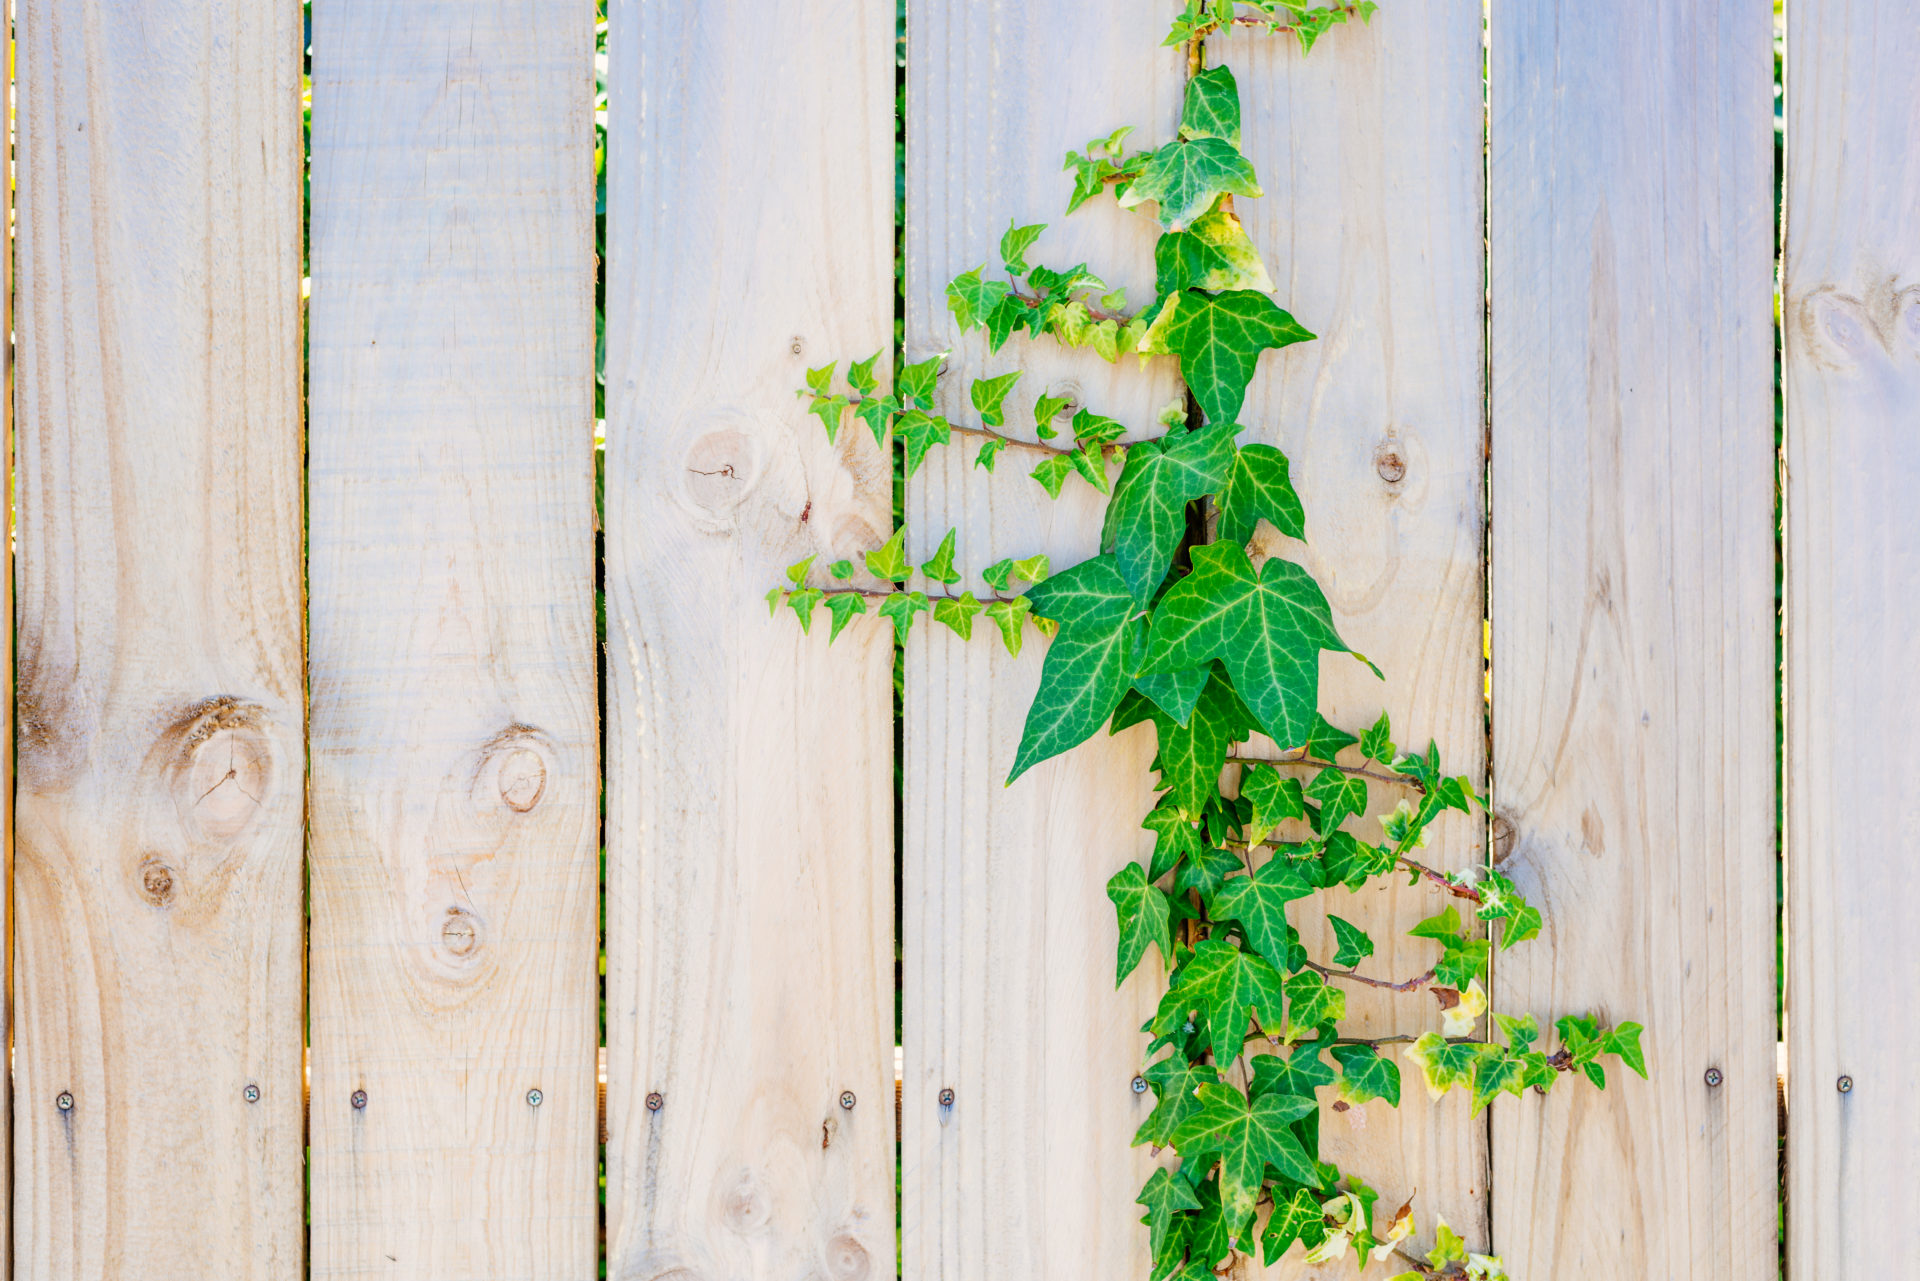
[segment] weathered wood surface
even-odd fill
[[[1384,7],[1370,25],[1335,28],[1304,57],[1294,38],[1247,33],[1209,41],[1209,58],[1233,67],[1246,105],[1244,145],[1267,196],[1236,203],[1273,276],[1276,299],[1320,338],[1265,358],[1241,416],[1250,440],[1265,440],[1287,451],[1309,522],[1305,547],[1261,525],[1261,549],[1303,561],[1325,589],[1343,639],[1382,667],[1386,682],[1345,656],[1322,659],[1322,708],[1332,721],[1357,731],[1388,710],[1399,743],[1416,751],[1437,740],[1447,772],[1485,782],[1483,663],[1484,282],[1481,5],[1475,0]],[[1414,1193],[1420,1244],[1429,1243],[1437,1213],[1480,1249],[1487,1243],[1487,1125],[1457,1096],[1432,1104],[1409,1063],[1399,1110],[1382,1101],[1322,1117],[1323,1156],[1378,1186],[1388,1211]],[[1369,930],[1378,949],[1362,970],[1398,981],[1422,972],[1437,958],[1437,946],[1403,932],[1445,905],[1431,888],[1388,879],[1358,895],[1339,889],[1317,905]],[[1347,1032],[1375,1036],[1439,1029],[1439,1010],[1430,995],[1377,993],[1349,986]],[[1467,867],[1483,858],[1483,824],[1455,815],[1438,824],[1424,859],[1441,868]],[[1303,942],[1325,963],[1337,947],[1325,917],[1302,911]],[[1308,1268],[1297,1249],[1272,1275],[1349,1276],[1353,1261]],[[1374,810],[1389,812],[1405,793],[1374,786]]]
[[[336,0],[315,14],[311,343],[312,1034],[312,1270],[317,1277],[581,1278],[595,1269],[596,779],[592,501],[592,8],[566,0]]]
[[[1165,982],[1155,957],[1115,992],[1115,921],[1102,887],[1127,858],[1145,858],[1153,841],[1137,826],[1153,804],[1150,727],[1095,740],[1005,786],[1046,645],[1030,627],[1021,657],[1008,658],[995,629],[983,622],[970,642],[921,622],[906,647],[903,952],[904,1073],[902,1167],[903,1275],[911,1281],[971,1281],[1018,1276],[1146,1277],[1147,1239],[1134,1198],[1151,1168],[1147,1151],[1129,1145],[1153,1098],[1130,1091],[1148,1041],[1140,1032]],[[1138,127],[1130,143],[1153,146],[1173,135],[1185,74],[1180,51],[1154,49],[1166,7],[1138,0],[1104,8],[1096,21],[1062,0],[932,0],[909,8],[906,338],[908,360],[955,347],[943,385],[943,412],[967,423],[971,378],[1026,368],[1008,403],[1011,428],[1031,432],[1033,400],[1045,390],[1147,429],[1159,407],[1180,394],[1170,361],[1149,370],[1018,338],[993,356],[976,335],[960,342],[944,297],[947,279],[986,260],[998,272],[998,240],[1010,221],[1055,223],[1028,257],[1061,268],[1083,261],[1141,303],[1152,297],[1154,222],[1102,198],[1062,221],[1071,186],[1060,157],[1125,123]],[[1045,552],[1062,568],[1096,553],[1104,499],[1076,478],[1056,503],[1027,474],[1040,455],[1009,448],[992,476],[974,466],[975,445],[959,443],[933,454],[907,491],[908,549],[917,564],[956,526],[965,589],[988,593],[976,571],[1004,556]]]
[[[857,423],[832,447],[796,395],[808,367],[863,357],[890,345],[894,5],[877,0],[667,6],[616,0],[610,16],[607,547],[608,619],[608,1275],[620,1281],[882,1277],[893,1273],[890,627],[876,617],[857,622],[828,650],[825,617],[805,637],[789,612],[770,619],[764,596],[789,563],[818,552],[821,564],[880,544],[890,527],[888,461]]]
[[[16,1276],[298,1278],[302,1268],[301,955],[302,718],[299,296],[300,220],[299,7],[206,0],[140,0],[113,8],[27,0],[18,5],[20,357],[18,812],[15,896],[14,1257]]]
[[[1788,1188],[1790,1276],[1864,1278],[1912,1271],[1910,1225],[1920,1213],[1920,1029],[1910,989],[1920,966],[1910,917],[1917,890],[1912,833],[1920,791],[1907,764],[1920,744],[1920,687],[1912,665],[1920,612],[1911,586],[1920,576],[1920,436],[1920,108],[1911,77],[1920,37],[1910,6],[1883,0],[1803,0],[1789,7],[1784,339],[1787,401],[1787,753],[1791,1078]]]
[[[1606,1093],[1569,1080],[1552,1094],[1493,1103],[1493,1240],[1515,1276],[1771,1277],[1775,1272],[1773,939],[1774,695],[1771,414],[1770,7],[1762,0],[1695,6],[1527,0],[1502,6],[1491,25],[1492,599],[1495,827],[1513,834],[1500,863],[1546,914],[1544,935],[1497,958],[1494,1008],[1552,1019],[1574,1011],[1645,1023],[1650,1083],[1612,1067]]]

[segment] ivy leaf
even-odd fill
[[[1252,813],[1246,824],[1245,839],[1251,845],[1263,843],[1281,821],[1305,817],[1304,791],[1296,778],[1282,776],[1272,765],[1258,764],[1244,767],[1239,789],[1241,798],[1251,803]]]
[[[1632,1022],[1625,1022],[1615,1026],[1606,1037],[1605,1052],[1616,1055],[1623,1063],[1644,1079],[1648,1076],[1639,1037],[1644,1030],[1642,1025]]]
[[[906,478],[915,475],[931,446],[948,444],[951,439],[951,427],[947,420],[917,408],[903,413],[894,424],[894,437],[904,445],[905,458],[904,463]]]
[[[852,619],[867,613],[864,597],[852,592],[841,592],[828,595],[825,602],[833,619],[829,636],[829,643],[836,639]]]
[[[1155,246],[1156,289],[1160,296],[1176,294],[1190,288],[1214,293],[1238,290],[1271,291],[1274,285],[1260,255],[1235,213],[1219,205],[1196,220],[1184,231],[1163,234]]]
[[[988,318],[1009,295],[1010,285],[1003,281],[983,279],[984,264],[951,279],[946,290],[949,307],[962,331],[968,331],[986,324]]]
[[[1316,711],[1314,715],[1305,746],[1310,756],[1329,762],[1334,761],[1340,752],[1358,741],[1356,737],[1334,726]]]
[[[1361,736],[1360,747],[1366,757],[1378,763],[1390,765],[1396,750],[1391,738],[1391,732],[1388,714],[1384,710],[1375,724]]]
[[[1215,1060],[1226,1063],[1239,1054],[1253,1011],[1257,1009],[1267,1021],[1277,1026],[1281,1021],[1285,996],[1284,981],[1279,971],[1262,957],[1214,938],[1197,943],[1192,959],[1179,971],[1179,984],[1174,990],[1181,1004],[1203,1010]]]
[[[1228,879],[1242,867],[1240,861],[1229,851],[1207,844],[1203,844],[1189,856],[1176,877],[1174,887],[1176,894],[1184,894],[1190,891],[1198,892],[1203,898],[1210,900]]]
[[[1500,1049],[1480,1043],[1449,1043],[1439,1033],[1428,1031],[1404,1049],[1405,1056],[1418,1067],[1431,1097],[1437,1100],[1455,1085],[1471,1085],[1474,1070],[1483,1054],[1490,1049],[1497,1053]]]
[[[1005,423],[1004,402],[1009,392],[1022,376],[1021,370],[992,378],[978,378],[971,383],[970,396],[973,406],[981,415],[984,425],[998,428]]]
[[[1214,1269],[1230,1258],[1247,1223],[1223,1199],[1218,1176],[1209,1176],[1202,1181],[1195,1191],[1201,1207],[1192,1217],[1189,1238],[1190,1254],[1183,1274],[1212,1281]]]
[[[1005,269],[1010,276],[1026,276],[1030,270],[1023,256],[1046,228],[1046,224],[1019,226],[1016,221],[1011,221],[1000,242],[1000,252]]]
[[[1021,329],[1038,333],[1042,314],[1017,295],[1010,292],[999,301],[984,321],[989,339],[989,351],[997,353],[1013,333]]]
[[[983,468],[992,474],[997,456],[1006,446],[1008,441],[995,437],[984,440],[981,444],[975,458],[974,466]]]
[[[1368,790],[1364,779],[1346,774],[1332,767],[1320,771],[1305,787],[1306,795],[1320,805],[1320,830],[1324,833],[1336,830],[1347,817],[1366,812]]]
[[[904,406],[910,406],[931,412],[934,406],[934,386],[947,353],[939,353],[920,362],[903,366],[896,386],[896,392]]]
[[[1446,942],[1443,957],[1435,966],[1435,982],[1462,990],[1486,975],[1491,946],[1488,940],[1456,938]]]
[[[961,576],[953,565],[957,529],[950,528],[932,558],[921,566],[922,572],[931,580],[950,585],[959,581]]]
[[[1310,1250],[1323,1244],[1327,1237],[1325,1215],[1316,1192],[1306,1187],[1301,1187],[1284,1196],[1276,1188],[1274,1207],[1261,1236],[1263,1263],[1269,1267],[1276,1264],[1295,1240]]]
[[[1139,602],[1149,601],[1166,576],[1186,528],[1187,504],[1221,489],[1236,452],[1230,423],[1137,443],[1127,450],[1126,462],[1106,514],[1103,545],[1116,554],[1120,568]]]
[[[1076,470],[1072,460],[1073,455],[1066,453],[1055,453],[1050,455],[1034,468],[1030,474],[1032,478],[1039,482],[1051,498],[1058,498],[1067,478]]]
[[[1135,604],[1111,555],[1087,560],[1035,587],[1027,594],[1034,614],[1057,622],[1060,629],[1045,658],[1040,685],[1028,714],[1017,756],[1008,780],[1009,785],[1034,764],[1064,752],[1084,741],[1106,723],[1131,681],[1131,662],[1139,629],[1133,618]]]
[[[865,360],[850,363],[847,374],[848,385],[863,399],[869,397],[876,391],[878,383],[874,371],[876,365],[886,350],[882,349]]]
[[[1259,518],[1269,520],[1283,535],[1305,541],[1304,509],[1290,481],[1290,465],[1285,453],[1270,445],[1256,443],[1239,448],[1220,501],[1220,537],[1243,544],[1253,537]]]
[[[1343,990],[1327,983],[1321,975],[1311,970],[1303,970],[1286,978],[1285,987],[1288,998],[1287,1026],[1290,1036],[1294,1030],[1310,1028],[1326,1023],[1338,1023],[1345,1015],[1345,994]]]
[[[1526,1066],[1522,1058],[1508,1055],[1498,1047],[1488,1046],[1475,1064],[1471,1086],[1470,1116],[1477,1115],[1500,1093],[1507,1092],[1519,1097],[1524,1093]]]
[[[1150,883],[1145,868],[1136,862],[1128,862],[1107,883],[1107,894],[1117,911],[1119,935],[1116,987],[1120,986],[1136,967],[1150,945],[1157,945],[1170,963],[1172,958],[1172,944],[1169,923],[1170,905],[1166,893]]]
[[[919,591],[902,593],[893,593],[882,603],[878,611],[881,616],[889,619],[895,627],[897,640],[904,643],[914,615],[930,608],[927,596]]]
[[[1165,352],[1180,357],[1181,374],[1210,422],[1229,423],[1236,419],[1261,353],[1315,337],[1265,294],[1247,289],[1211,294],[1190,290],[1171,296],[1140,341],[1142,353]]]
[[[1084,446],[1064,456],[1075,471],[1099,492],[1106,494],[1111,492],[1111,483],[1107,474],[1103,450]]]
[[[833,563],[829,568],[829,572],[834,579],[842,581],[850,579],[855,574],[855,567],[849,559],[842,559]]]
[[[1344,884],[1356,890],[1369,879],[1391,869],[1394,861],[1389,850],[1357,839],[1345,830],[1336,830],[1327,835],[1322,864],[1327,885]]]
[[[1246,740],[1253,728],[1243,703],[1216,670],[1210,676],[1183,726],[1154,704],[1152,711],[1158,737],[1157,761],[1161,787],[1171,789],[1186,809],[1199,812],[1209,798],[1218,794],[1220,776],[1231,744]]]
[[[1170,143],[1148,154],[1138,176],[1118,198],[1122,208],[1133,208],[1152,200],[1157,203],[1157,219],[1167,231],[1180,231],[1211,208],[1220,195],[1229,194],[1256,197],[1263,195],[1252,164],[1234,145],[1222,139],[1209,137]]]
[[[1436,1219],[1436,1243],[1428,1255],[1428,1262],[1435,1269],[1443,1268],[1450,1263],[1467,1264],[1468,1252],[1463,1239],[1442,1219]]]
[[[1013,576],[1035,585],[1046,581],[1051,575],[1049,557],[1045,554],[1038,554],[1014,560],[1012,568]]]
[[[1219,1081],[1218,1071],[1210,1065],[1191,1062],[1183,1055],[1177,1053],[1144,1068],[1142,1075],[1154,1090],[1157,1104],[1133,1138],[1133,1145],[1151,1144],[1157,1147],[1167,1147],[1177,1126],[1200,1108],[1196,1095],[1201,1086]]]
[[[868,572],[878,579],[896,582],[903,581],[911,575],[911,566],[904,554],[905,528],[895,529],[891,538],[878,550],[865,553],[864,559]]]
[[[808,413],[819,417],[829,442],[834,443],[846,409],[851,404],[847,397],[839,395],[832,396],[817,396],[812,400]]]
[[[1210,666],[1135,677],[1132,687],[1163,712],[1176,725],[1184,726],[1190,719],[1211,673]],[[1151,712],[1146,710],[1140,719],[1152,719]]]
[[[830,394],[832,382],[837,365],[837,361],[822,367],[806,370],[805,381],[807,388],[816,395],[823,396]]]
[[[1170,796],[1161,800],[1141,824],[1142,828],[1156,833],[1156,842],[1148,875],[1150,880],[1157,880],[1171,870],[1182,860],[1196,855],[1201,848],[1198,832],[1194,822]]]
[[[1391,1060],[1379,1054],[1374,1047],[1361,1045],[1334,1046],[1331,1052],[1342,1068],[1341,1100],[1353,1105],[1361,1105],[1374,1099],[1386,1099],[1391,1107],[1398,1108],[1401,1096],[1401,1075],[1398,1066]]]
[[[1497,1013],[1493,1017],[1507,1039],[1510,1049],[1516,1053],[1526,1053],[1539,1037],[1539,1027],[1536,1017],[1531,1013],[1519,1018]]]
[[[1149,1226],[1153,1252],[1157,1257],[1161,1252],[1175,1215],[1182,1211],[1200,1209],[1200,1203],[1185,1178],[1176,1178],[1168,1168],[1156,1169],[1135,1201],[1148,1211],[1140,1222]]]
[[[1289,968],[1290,952],[1285,904],[1311,896],[1315,890],[1282,859],[1270,859],[1250,876],[1236,877],[1226,882],[1210,902],[1210,914],[1217,920],[1238,920],[1251,946],[1278,969]],[[1278,1009],[1264,1011],[1275,1025]],[[1300,1023],[1321,1021],[1294,1018]]]
[[[1251,1219],[1267,1165],[1271,1164],[1286,1177],[1310,1186],[1317,1181],[1317,1170],[1288,1125],[1315,1109],[1313,1101],[1270,1092],[1251,1104],[1239,1091],[1225,1085],[1211,1084],[1198,1088],[1199,1109],[1180,1124],[1172,1140],[1184,1161],[1219,1160],[1222,1204],[1229,1219],[1243,1227]]]
[[[1317,1088],[1332,1084],[1336,1078],[1334,1070],[1320,1057],[1326,1045],[1318,1041],[1298,1044],[1287,1059],[1271,1054],[1255,1055],[1251,1061],[1250,1091],[1255,1099],[1266,1093],[1273,1092],[1315,1099]]]
[[[1374,942],[1366,932],[1337,915],[1329,914],[1328,919],[1335,932],[1338,948],[1333,962],[1336,966],[1351,968],[1360,961],[1374,954],[1375,948]]]
[[[1073,403],[1071,397],[1059,397],[1043,394],[1037,398],[1034,410],[1037,434],[1043,440],[1056,439],[1060,432],[1052,426],[1052,422]]]
[[[787,567],[785,572],[791,584],[797,588],[803,586],[812,564],[817,557],[811,555]]]
[[[787,595],[786,602],[796,615],[802,628],[803,634],[810,634],[811,617],[812,611],[824,596],[823,590],[816,588],[807,588],[791,592]]]
[[[891,427],[894,418],[901,410],[900,402],[891,396],[868,395],[864,397],[855,408],[855,415],[867,425],[876,442],[884,448],[887,442],[887,434]]]
[[[1181,136],[1188,139],[1207,138],[1221,139],[1236,149],[1241,145],[1241,107],[1236,81],[1230,68],[1222,64],[1193,76],[1187,82],[1180,131]]]
[[[1192,572],[1166,592],[1154,614],[1144,672],[1169,671],[1197,666],[1213,658],[1222,659],[1260,727],[1284,747],[1299,744],[1308,734],[1318,698],[1319,651],[1347,649],[1334,628],[1324,593],[1300,565],[1275,557],[1256,572],[1243,547],[1233,542],[1194,547]]]
[[[1000,630],[1005,647],[1010,656],[1017,657],[1021,651],[1024,635],[1024,626],[1030,607],[1029,599],[1023,595],[1012,599],[996,600],[987,604],[984,611],[987,618]]]
[[[944,598],[934,602],[933,615],[934,620],[951,628],[964,641],[971,639],[973,619],[986,607],[969,592],[964,592],[957,598]]]

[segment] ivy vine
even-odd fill
[[[881,356],[810,371],[802,393],[832,441],[854,418],[914,474],[932,449],[972,440],[976,465],[992,472],[1004,451],[1039,456],[1029,473],[1052,497],[1078,482],[1109,496],[1099,555],[1056,573],[1043,554],[983,566],[988,600],[963,590],[953,529],[918,571],[930,591],[912,587],[903,528],[856,564],[797,562],[767,599],[809,628],[824,607],[832,638],[871,610],[905,634],[921,613],[968,640],[982,615],[1016,656],[1029,626],[1052,638],[1008,782],[1099,732],[1153,725],[1160,797],[1142,825],[1155,836],[1149,861],[1126,863],[1107,884],[1118,928],[1117,983],[1157,949],[1170,978],[1152,1020],[1143,1079],[1157,1101],[1133,1141],[1179,1157],[1159,1163],[1140,1195],[1157,1281],[1204,1281],[1242,1252],[1272,1264],[1298,1242],[1308,1263],[1397,1258],[1408,1266],[1395,1281],[1506,1277],[1499,1259],[1473,1252],[1443,1220],[1424,1259],[1402,1249],[1416,1229],[1411,1199],[1383,1215],[1369,1183],[1319,1157],[1320,1089],[1335,1090],[1334,1110],[1402,1098],[1402,1057],[1436,1099],[1458,1086],[1476,1115],[1501,1093],[1544,1092],[1569,1073],[1605,1088],[1604,1055],[1645,1076],[1639,1024],[1563,1016],[1550,1052],[1535,1017],[1490,1013],[1484,986],[1492,953],[1537,936],[1542,915],[1491,863],[1447,872],[1419,861],[1436,819],[1480,805],[1469,778],[1445,774],[1437,746],[1402,749],[1387,717],[1349,733],[1318,712],[1321,652],[1354,655],[1338,634],[1323,590],[1297,561],[1249,553],[1258,525],[1304,542],[1306,519],[1285,454],[1267,443],[1240,444],[1240,410],[1262,354],[1315,337],[1271,298],[1272,281],[1233,204],[1262,192],[1241,144],[1241,104],[1231,68],[1205,65],[1208,38],[1247,29],[1292,33],[1307,51],[1325,30],[1377,6],[1284,0],[1186,0],[1165,42],[1186,48],[1188,75],[1178,136],[1151,150],[1130,150],[1125,126],[1066,154],[1070,213],[1104,194],[1158,220],[1155,299],[1137,310],[1083,264],[1060,270],[1028,260],[1045,227],[1011,225],[999,243],[1000,274],[981,266],[953,278],[946,292],[956,322],[998,354],[1017,334],[1101,354],[1176,358],[1187,394],[1159,413],[1159,435],[1130,440],[1124,424],[1062,397],[1037,396],[1032,439],[1007,429],[1007,407],[1020,371],[973,379],[964,423],[938,412],[945,356],[899,366],[887,391],[875,370]],[[1408,932],[1438,951],[1428,970],[1404,980],[1363,972],[1376,944],[1359,925],[1329,913],[1335,955],[1314,959],[1288,917],[1288,905],[1398,874],[1443,896],[1444,906]],[[1441,1030],[1371,1039],[1340,1034],[1351,986],[1435,997]],[[1376,819],[1376,788],[1399,802]],[[853,585],[861,570],[884,589]]]

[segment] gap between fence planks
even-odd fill
[[[333,0],[315,12],[311,343],[312,983],[312,1272],[316,1277],[572,1279],[593,1274],[596,1255],[596,740],[592,514],[592,7],[570,0]]]
[[[1788,1264],[1795,1278],[1864,1278],[1913,1272],[1912,1224],[1920,1217],[1920,1028],[1911,989],[1919,968],[1913,926],[1916,792],[1912,763],[1920,742],[1920,689],[1914,667],[1920,569],[1920,282],[1920,118],[1912,79],[1920,42],[1911,5],[1892,0],[1797,0],[1788,7],[1786,226],[1783,273],[1787,408],[1787,732],[1790,1084]]]
[[[15,872],[14,1267],[23,1278],[298,1277],[302,1264],[300,863],[303,771],[299,467],[300,29],[299,6],[148,0],[101,8],[28,0],[19,6],[20,368],[18,795]]]
[[[832,447],[796,395],[808,367],[862,358],[889,347],[894,5],[878,0],[666,5],[615,0],[610,11],[607,431],[608,1275],[620,1279],[893,1275],[890,626],[875,616],[856,622],[829,651],[824,621],[804,636],[790,612],[771,619],[764,597],[791,562],[817,553],[820,565],[880,545],[889,530],[889,461],[857,422]]]
[[[1773,470],[1770,442],[1770,7],[1762,0],[1674,8],[1645,0],[1605,7],[1573,0],[1526,0],[1495,7],[1491,28],[1493,745],[1496,814],[1516,835],[1503,867],[1546,915],[1545,933],[1497,959],[1494,1008],[1551,1019],[1576,1012],[1644,1023],[1648,1083],[1609,1063],[1606,1094],[1572,1080],[1552,1093],[1494,1102],[1494,1243],[1517,1278],[1593,1274],[1714,1280],[1775,1275],[1772,518]]]

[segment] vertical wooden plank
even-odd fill
[[[1879,0],[1797,0],[1789,8],[1784,337],[1787,402],[1787,729],[1790,1081],[1788,1154],[1790,1274],[1797,1278],[1892,1276],[1912,1269],[1908,1225],[1920,1207],[1920,1028],[1909,990],[1917,961],[1909,910],[1915,894],[1912,834],[1920,795],[1904,762],[1920,744],[1920,688],[1912,664],[1919,613],[1911,586],[1920,572],[1917,429],[1920,420],[1920,109],[1911,74],[1920,41],[1911,6]]]
[[[1493,10],[1491,103],[1493,715],[1496,822],[1514,833],[1502,864],[1547,916],[1545,934],[1497,959],[1494,1007],[1551,1019],[1574,1011],[1645,1023],[1649,1083],[1613,1067],[1605,1095],[1572,1080],[1552,1094],[1494,1103],[1494,1240],[1515,1276],[1608,1275],[1710,1278],[1773,1276],[1775,1250],[1773,713],[1771,368],[1771,11],[1765,0],[1678,7],[1640,0],[1603,8],[1575,0],[1512,0]]]
[[[1382,667],[1386,682],[1344,657],[1323,661],[1322,709],[1338,723],[1358,729],[1388,710],[1398,742],[1417,749],[1437,740],[1447,771],[1485,782],[1483,678],[1484,264],[1482,130],[1482,10],[1479,0],[1383,6],[1370,25],[1336,28],[1304,56],[1294,38],[1244,33],[1209,41],[1209,58],[1234,67],[1245,105],[1245,146],[1268,196],[1238,201],[1238,210],[1271,269],[1279,302],[1321,338],[1268,358],[1241,415],[1251,435],[1287,450],[1309,521],[1305,547],[1262,525],[1264,550],[1301,559],[1325,588],[1343,638]],[[1396,1110],[1382,1101],[1322,1118],[1323,1156],[1373,1183],[1393,1206],[1413,1193],[1424,1242],[1440,1214],[1480,1250],[1487,1244],[1487,1120],[1471,1118],[1463,1095],[1434,1103],[1413,1083]],[[1444,907],[1430,887],[1383,881],[1357,895],[1341,889],[1321,896],[1320,906],[1370,930],[1379,948],[1363,969],[1398,981],[1424,971],[1437,956],[1432,943],[1405,938],[1404,930]],[[1428,994],[1398,995],[1348,988],[1349,1035],[1379,1036],[1439,1029],[1439,1012]],[[1455,816],[1437,825],[1427,861],[1450,870],[1482,861],[1484,825]],[[1337,948],[1325,919],[1303,910],[1303,942],[1325,963]],[[1310,1270],[1296,1263],[1274,1273],[1346,1275],[1352,1263]],[[1375,809],[1387,813],[1404,795],[1374,787]]]
[[[301,1275],[301,858],[303,756],[299,358],[300,6],[292,1],[142,0],[114,6],[26,0],[19,5],[19,383],[17,786],[14,1258],[19,1275],[40,1278],[187,1276],[293,1278]]]
[[[592,6],[571,0],[329,0],[314,12],[311,360],[312,965],[312,1264],[315,1277],[578,1278],[592,1275],[596,1251],[596,734],[592,517]]]
[[[893,1275],[890,627],[869,616],[828,648],[824,625],[804,636],[790,613],[771,619],[764,597],[790,562],[818,552],[821,563],[879,545],[889,526],[888,462],[857,424],[832,448],[795,393],[807,367],[862,357],[889,346],[894,5],[883,0],[671,5],[615,0],[610,13],[607,546],[608,606],[608,1276],[628,1281]]]
[[[1022,656],[1009,659],[991,627],[963,643],[946,629],[918,626],[906,645],[903,949],[904,1076],[902,1165],[903,1275],[911,1281],[1084,1276],[1145,1278],[1150,1260],[1135,1198],[1150,1169],[1148,1151],[1128,1146],[1153,1100],[1130,1090],[1147,1044],[1140,1031],[1165,984],[1153,958],[1117,993],[1113,988],[1114,919],[1103,885],[1126,859],[1145,856],[1153,843],[1138,825],[1153,804],[1150,727],[1097,739],[1005,786],[1046,646],[1030,628]],[[1156,49],[1171,11],[1153,0],[1122,0],[1088,22],[1083,7],[1058,0],[931,0],[909,7],[906,336],[908,360],[953,347],[942,410],[957,422],[977,420],[966,395],[972,377],[1027,369],[1009,402],[1010,429],[1030,434],[1034,397],[1052,391],[1137,427],[1151,427],[1158,408],[1181,394],[1170,362],[1106,364],[1093,354],[1017,339],[996,356],[956,333],[943,291],[951,276],[992,258],[1007,223],[1055,223],[1029,257],[1062,268],[1081,261],[1142,303],[1152,296],[1154,222],[1104,199],[1062,221],[1071,186],[1060,157],[1125,123],[1139,128],[1132,142],[1151,146],[1173,135],[1185,76],[1179,49]],[[1009,449],[993,475],[974,467],[974,443],[937,450],[907,489],[908,549],[918,564],[954,526],[968,590],[988,593],[977,571],[1004,556],[1047,552],[1061,568],[1096,554],[1104,499],[1075,479],[1056,503],[1027,475],[1038,456]]]

